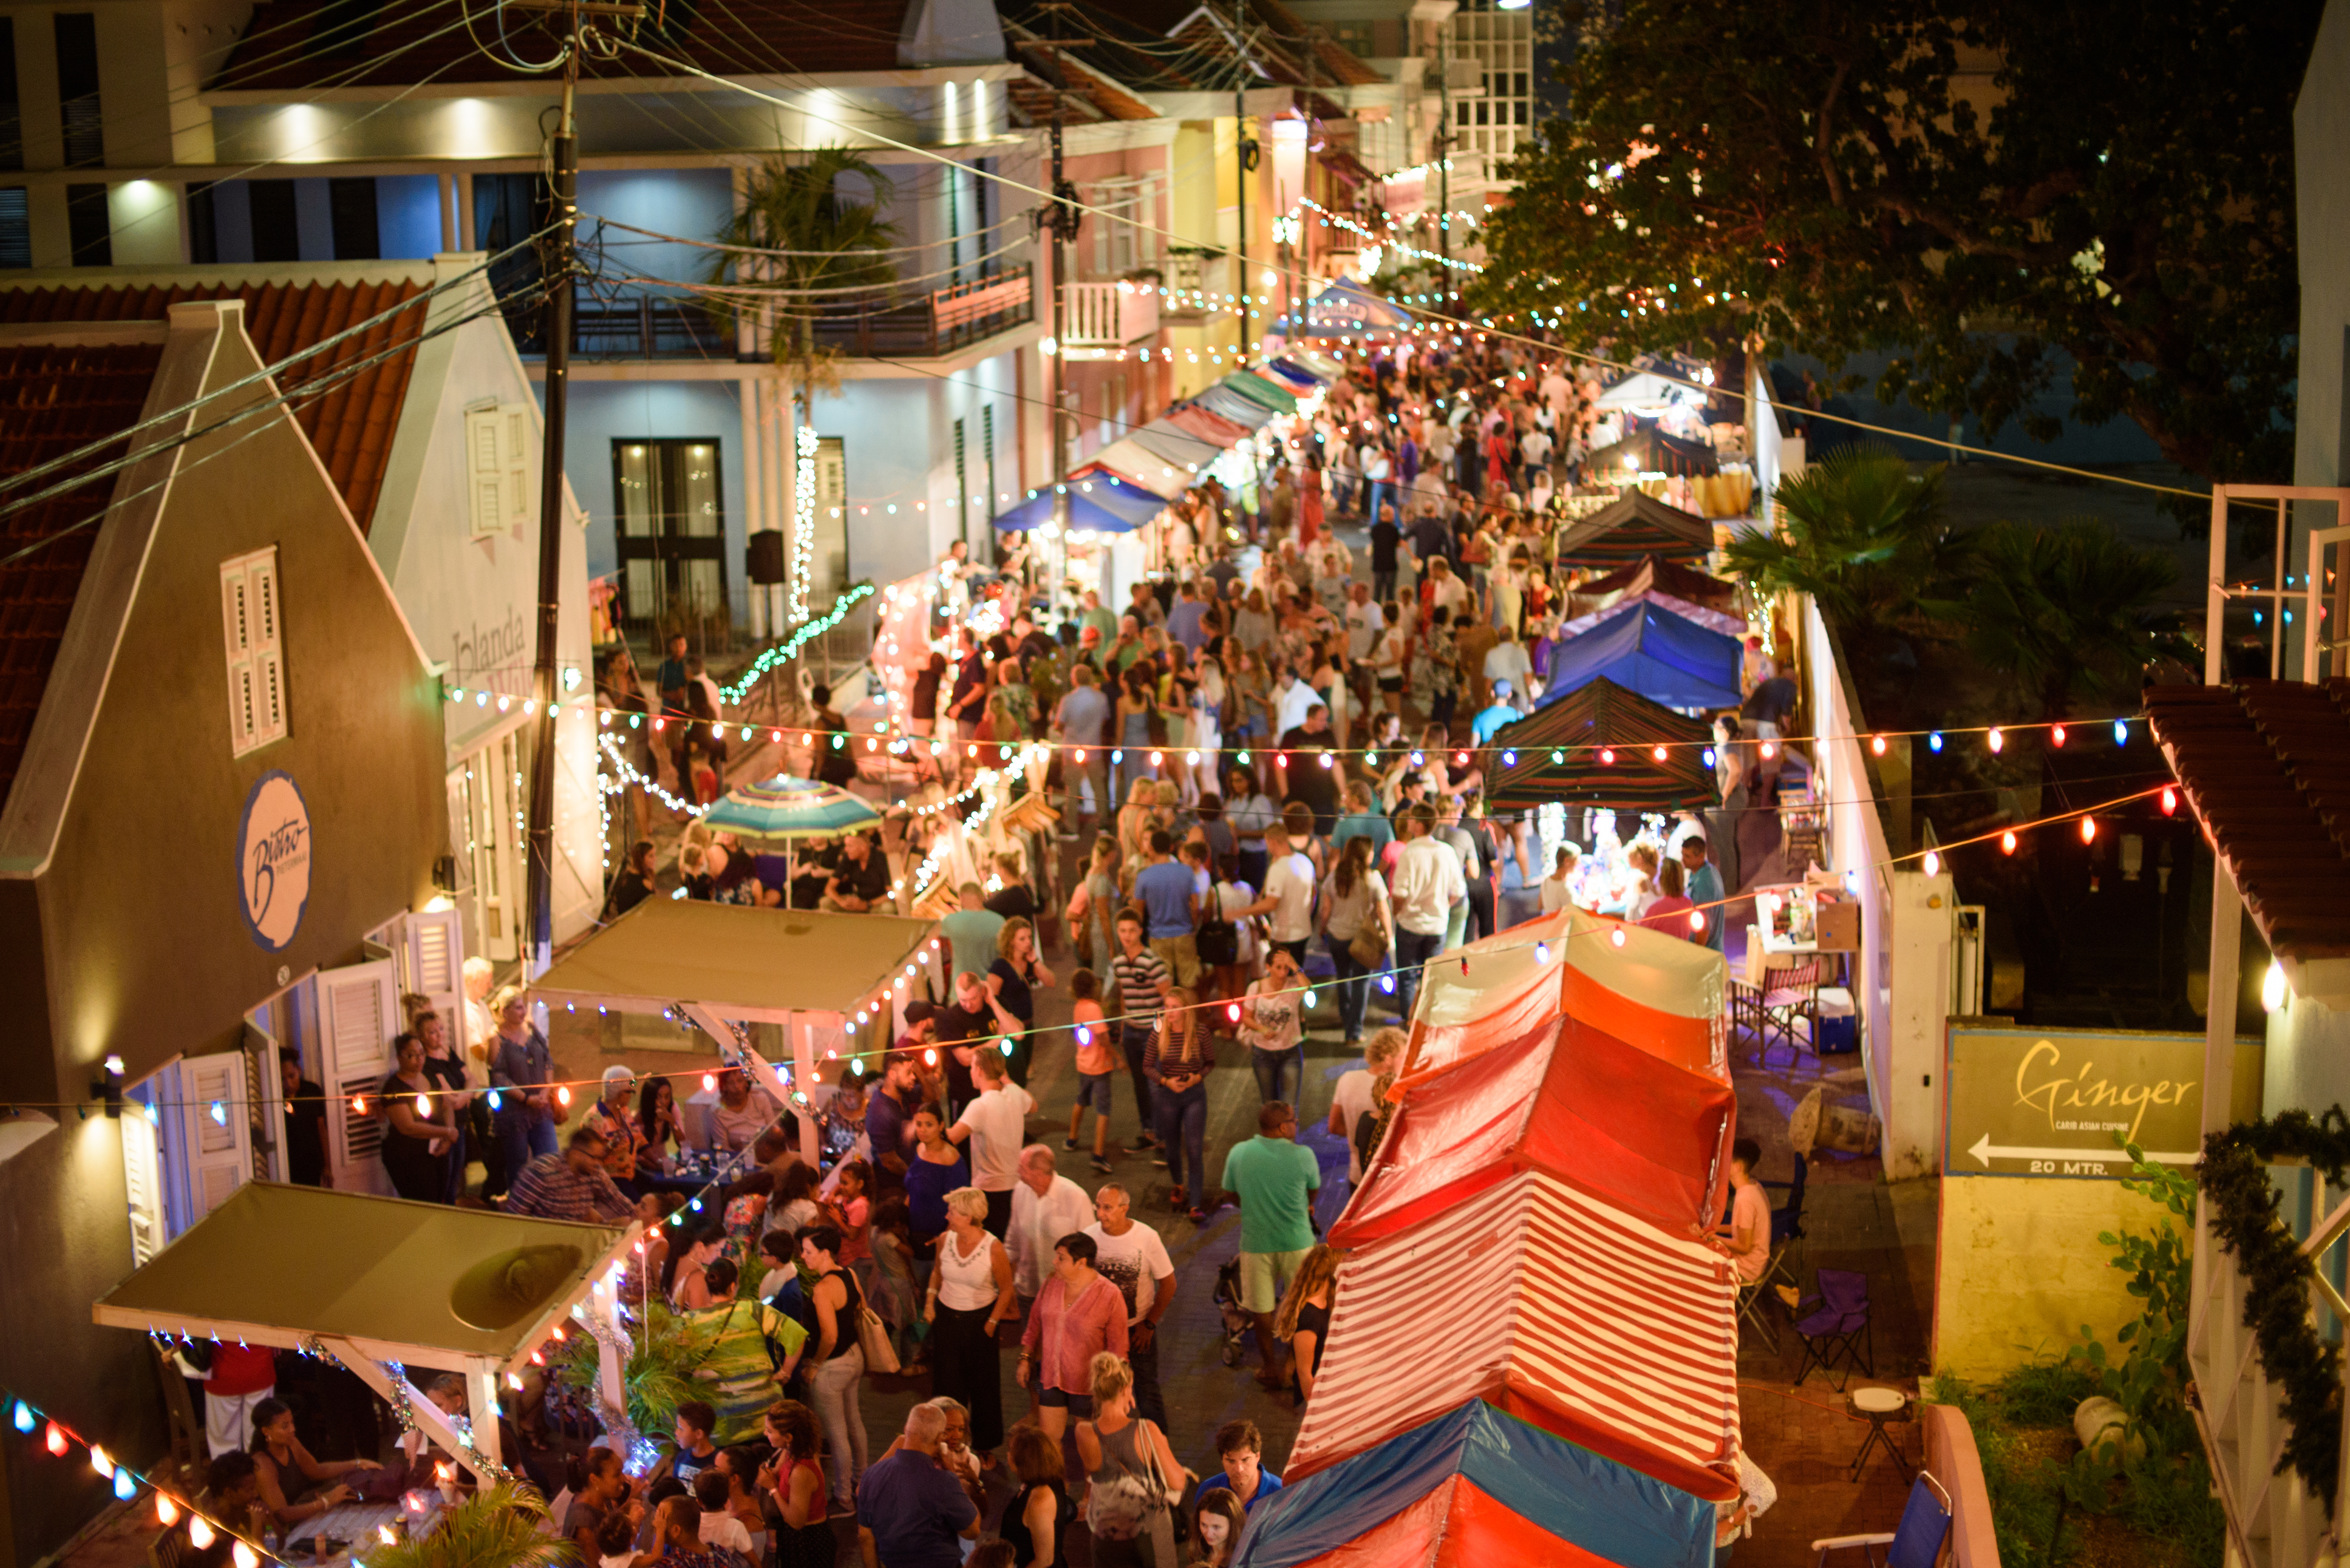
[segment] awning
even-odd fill
[[[1131,435],[1105,446],[1087,459],[1087,465],[1107,469],[1160,495],[1180,493],[1192,480],[1184,464],[1191,460],[1178,462],[1143,446]]]
[[[854,1012],[889,987],[907,965],[927,963],[936,923],[886,915],[783,910],[660,898],[646,900],[562,955],[531,988],[551,1007],[573,1003],[658,1012],[681,1002],[702,1004],[725,1019],[779,1023],[816,1013],[836,1019]]]
[[[1365,289],[1347,284],[1335,284],[1308,302],[1301,334],[1311,337],[1351,336],[1374,332],[1389,332],[1408,329],[1414,321],[1409,312]]]
[[[1285,356],[1266,362],[1262,368],[1262,373],[1288,388],[1302,397],[1309,394],[1331,379],[1318,375],[1295,358]]]
[[[1220,384],[1201,389],[1187,407],[1194,410],[1208,412],[1225,424],[1238,428],[1243,436],[1253,433],[1274,419],[1274,412],[1262,404]],[[1163,421],[1171,424],[1180,423],[1173,412]]]
[[[1601,677],[1667,707],[1689,710],[1737,708],[1742,699],[1739,690],[1740,646],[1735,639],[1704,628],[1646,603],[1621,607],[1587,631],[1555,647],[1549,659],[1542,701],[1545,708]]]
[[[1170,409],[1162,418],[1163,422],[1200,440],[1228,447],[1250,435],[1262,420],[1241,420],[1198,400]]]
[[[1558,626],[1555,637],[1561,641],[1592,628],[1614,611],[1630,604],[1650,604],[1666,612],[1726,636],[1741,639],[1747,634],[1747,622],[1743,618],[1702,606],[1653,587],[1640,592],[1610,597],[1615,602],[1580,613]],[[1579,602],[1582,596],[1570,596]]]
[[[1574,615],[1612,607],[1621,597],[1655,589],[1713,610],[1729,610],[1735,605],[1738,589],[1735,584],[1658,556],[1646,556],[1579,585],[1568,597]]]
[[[504,1374],[520,1367],[578,1305],[588,1311],[608,1311],[609,1293],[593,1288],[620,1264],[641,1227],[580,1224],[303,1186],[249,1181],[92,1305],[93,1320],[101,1325],[299,1350],[314,1335],[381,1396],[394,1399],[393,1369],[409,1366],[465,1369],[476,1410],[487,1407]],[[473,1455],[418,1389],[406,1390],[413,1413],[462,1463]],[[495,1423],[485,1423],[475,1436],[495,1460]]]
[[[1710,732],[1705,724],[1631,691],[1603,674],[1497,732],[1488,746],[1486,796],[1490,808],[1525,811],[1551,802],[1641,812],[1669,812],[1709,807],[1717,798],[1711,774],[1703,759]]]
[[[1586,461],[1586,472],[1602,475],[1617,472],[1632,474],[1660,473],[1688,476],[1707,475],[1718,472],[1719,462],[1711,446],[1672,436],[1651,425],[1644,425],[1620,441],[1592,452]]]
[[[1217,384],[1222,388],[1258,404],[1275,413],[1294,412],[1297,405],[1298,396],[1275,381],[1261,374],[1248,370],[1238,370],[1226,376]]]
[[[1303,1479],[1469,1401],[1494,1401],[1561,1438],[1695,1497],[1735,1497],[1736,1482],[1716,1467],[1733,1462],[1740,1443],[1734,1277],[1722,1255],[1686,1236],[1672,1234],[1531,1170],[1445,1210],[1441,1219],[1357,1250],[1338,1271],[1326,1358],[1284,1474]],[[1445,1324],[1441,1354],[1430,1354],[1430,1324]]]
[[[1141,516],[1130,516],[1131,507],[1120,508],[1110,505],[1108,480],[1102,480],[1098,493],[1087,493],[1077,487],[1087,482],[1073,478],[1066,499],[1068,526],[1073,530],[1088,530],[1098,533],[1123,534],[1138,528],[1163,509],[1163,502],[1152,505]],[[1055,514],[1055,493],[1048,487],[1025,500],[998,512],[990,522],[993,528],[1007,532],[1027,531],[1052,522]]]
[[[1223,449],[1198,440],[1162,421],[1155,421],[1134,431],[1127,440],[1144,448],[1180,472],[1211,462]]]
[[[1555,566],[1616,569],[1649,556],[1685,563],[1701,558],[1713,549],[1713,524],[1704,518],[1671,506],[1635,489],[1605,508],[1566,524],[1556,535]]]
[[[1526,1169],[1538,1170],[1598,1201],[1683,1238],[1721,1212],[1735,1103],[1731,1085],[1717,1075],[1677,1064],[1581,1022],[1555,1015],[1547,1023],[1408,1087],[1384,1140],[1329,1237],[1334,1246],[1367,1246],[1440,1214]]]
[[[1491,1564],[1545,1564],[1559,1568],[1711,1568],[1716,1517],[1714,1503],[1651,1480],[1493,1405],[1479,1401],[1440,1417],[1336,1465],[1284,1487],[1252,1509],[1232,1562],[1240,1568],[1480,1568]]]

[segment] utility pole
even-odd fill
[[[1440,116],[1433,151],[1438,164],[1440,190],[1440,224],[1437,237],[1443,294],[1447,315],[1453,314],[1452,269],[1449,265],[1450,170],[1449,151],[1451,141],[1449,119],[1449,66],[1445,47],[1447,24],[1440,21],[1437,25]]]
[[[536,713],[526,805],[525,976],[535,978],[552,958],[552,826],[558,687],[556,668],[563,535],[564,451],[567,427],[568,361],[574,329],[577,154],[576,89],[584,36],[583,15],[641,17],[643,5],[599,0],[540,0],[536,5],[515,0],[526,8],[559,11],[567,15],[560,112],[551,148],[550,213],[555,228],[544,252],[546,384],[542,462],[536,641],[533,682]]]
[[[1234,10],[1234,36],[1241,68],[1234,84],[1236,230],[1235,234],[1236,310],[1235,365],[1244,364],[1248,356],[1252,314],[1248,290],[1247,180],[1259,163],[1259,145],[1246,134],[1245,94],[1249,67],[1245,32],[1247,19],[1244,0],[1236,0]]]
[[[1059,36],[1063,4],[1055,3],[1047,7],[1054,18],[1055,36],[1045,41],[1051,67],[1052,109],[1049,136],[1053,202],[1038,215],[1038,222],[1049,231],[1052,282],[1052,334],[1055,348],[1046,368],[1051,441],[1055,550],[1066,562],[1069,506],[1066,485],[1069,464],[1066,377],[1066,246],[1077,237],[1081,221],[1076,187],[1064,177],[1064,135],[1066,76],[1060,49],[1068,40]]]

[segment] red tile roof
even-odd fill
[[[2223,686],[2150,688],[2146,704],[2153,732],[2272,951],[2282,959],[2309,960],[2350,957],[2350,680],[2335,679],[2322,685],[2251,680]]]
[[[0,800],[5,798],[18,771],[99,529],[89,524],[113,499],[115,478],[109,476],[0,517]],[[163,349],[158,344],[99,347],[0,347],[0,478],[15,476],[138,422]],[[128,442],[117,442],[51,477],[27,482],[21,491],[0,493],[0,504],[7,504],[119,457]],[[54,541],[18,557],[27,544],[54,535]]]
[[[191,300],[239,296],[246,306],[246,328],[265,365],[274,363],[422,294],[423,286],[411,279],[357,283],[249,285],[232,290],[199,283],[130,287],[9,287],[0,282],[0,325],[164,320],[172,305]],[[413,343],[421,333],[426,309],[420,304],[281,373],[280,389],[293,399],[296,416],[363,532],[369,529],[414,360],[412,348],[339,379],[337,373],[400,343]]]

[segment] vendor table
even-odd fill
[[[441,1519],[442,1497],[437,1490],[406,1492],[402,1497],[385,1501],[359,1500],[340,1504],[294,1526],[286,1540],[286,1558],[325,1565],[348,1563],[383,1545],[382,1531],[388,1527],[397,1532],[405,1519],[409,1535],[429,1534]],[[430,1500],[421,1511],[408,1506],[409,1500]]]

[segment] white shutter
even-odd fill
[[[162,1191],[161,1169],[157,1134],[142,1106],[128,1106],[120,1120],[129,1216],[134,1267],[142,1266],[161,1250],[168,1241]]]
[[[241,1050],[183,1059],[180,1064],[181,1106],[185,1170],[179,1173],[186,1192],[190,1224],[213,1211],[252,1175],[251,1112],[248,1100],[247,1055]]]
[[[328,1108],[329,1185],[335,1189],[390,1194],[391,1189],[379,1157],[381,1129],[376,1092],[393,1066],[389,1043],[399,1033],[398,978],[393,962],[386,959],[320,972],[316,981],[319,1006],[322,1075],[332,1101]],[[365,1111],[354,1109],[354,1100],[365,1100]]]
[[[264,1014],[248,1015],[245,1051],[252,1104],[255,1113],[255,1179],[285,1182],[290,1179],[286,1142],[286,1123],[281,1064],[286,1054],[276,1038],[254,1019]]]
[[[241,755],[286,735],[289,726],[276,554],[274,546],[227,560],[221,567],[225,656],[227,663],[233,755]]]
[[[464,956],[461,914],[455,909],[408,915],[406,939],[407,988],[426,997],[447,1025],[448,1040],[461,1044],[465,1033],[461,976]]]
[[[487,404],[467,410],[464,415],[470,524],[473,537],[484,537],[509,532],[530,519],[533,503],[529,410],[525,404]]]

